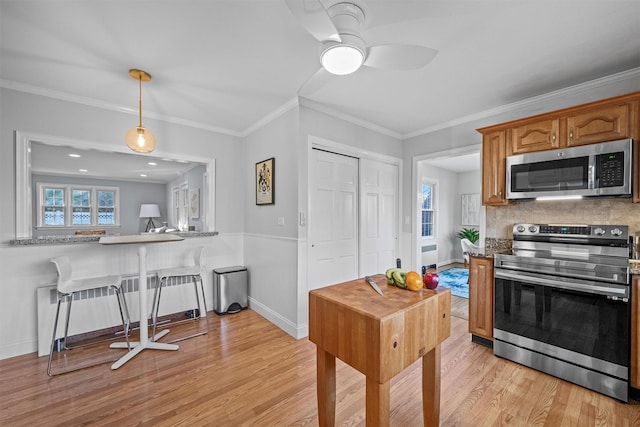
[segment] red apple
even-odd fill
[[[437,273],[426,273],[424,277],[424,281],[425,287],[429,289],[433,289],[437,288],[439,282],[439,278]]]

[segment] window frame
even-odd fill
[[[184,182],[172,187],[172,209],[174,225],[179,231],[188,231],[189,221],[188,209],[189,205],[188,200],[189,187],[188,182]]]
[[[72,184],[54,183],[39,182],[37,185],[37,195],[36,199],[37,207],[37,222],[36,229],[86,229],[98,227],[105,228],[116,228],[120,227],[120,218],[119,187]],[[44,215],[45,189],[61,189],[63,192],[64,225],[45,225]],[[85,191],[90,191],[90,224],[73,224],[73,212],[75,207],[73,201],[73,194],[74,190]],[[99,205],[98,194],[100,192],[114,192],[114,224],[99,224],[98,219]]]
[[[437,181],[427,180],[423,180],[421,184],[420,199],[420,204],[419,202],[420,210],[419,221],[420,235],[421,239],[428,240],[428,239],[435,240],[437,237],[436,229],[437,219]],[[423,228],[424,225],[423,220],[423,212],[428,211],[432,212],[431,219],[432,219],[431,224],[432,233],[429,235],[423,235]],[[423,193],[424,195],[423,187],[426,185],[431,187],[431,209],[423,209],[424,200]]]

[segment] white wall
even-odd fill
[[[14,132],[18,131],[101,144],[107,147],[124,145],[124,133],[137,121],[137,116],[1,88],[0,93],[0,193],[3,201],[0,205],[0,295],[0,359],[36,351],[37,344],[36,288],[55,283],[56,271],[49,259],[55,256],[68,254],[76,257],[88,268],[80,268],[84,275],[112,274],[116,272],[135,271],[137,255],[130,253],[132,248],[107,248],[95,243],[17,247],[7,245],[15,236],[15,149]],[[241,162],[242,150],[240,138],[145,118],[145,125],[154,131],[158,141],[158,148],[154,155],[179,155],[216,159],[216,198],[215,227],[222,235],[218,237],[192,239],[206,246],[205,261],[208,269],[243,263],[242,233],[244,226],[244,199],[243,174],[238,166]],[[190,239],[190,243],[179,243],[164,250],[152,249],[149,263],[156,266],[180,262],[181,248],[194,242]]]
[[[311,139],[330,141],[355,153],[373,153],[400,158],[402,146],[399,140],[302,105],[295,106],[245,138],[243,149],[243,167],[245,183],[245,265],[249,268],[250,284],[250,304],[252,308],[293,336],[299,338],[307,335],[307,307],[308,299],[306,266],[307,260],[307,224],[300,224],[300,215],[308,216],[308,159]],[[271,157],[275,157],[275,205],[255,206],[255,163]],[[278,225],[278,218],[284,218],[284,225]]]
[[[298,248],[297,210],[298,206],[298,148],[297,144],[298,108],[295,106],[246,137],[243,146],[243,157],[241,170],[243,174],[243,199],[245,242],[244,256],[250,279],[249,292],[249,303],[252,308],[293,336],[297,336],[297,331],[299,320],[297,314],[297,267],[296,256]],[[269,158],[276,158],[273,176],[275,203],[271,205],[256,205],[255,164]],[[278,218],[282,218],[285,225],[278,225]]]

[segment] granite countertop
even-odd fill
[[[49,236],[33,239],[25,239],[11,240],[9,244],[12,246],[49,245],[64,244],[83,243],[88,242],[98,242],[101,237],[110,236],[119,236],[119,234],[112,234],[108,235],[100,234],[94,235],[57,235]],[[216,231],[210,232],[201,232],[193,231],[191,232],[174,232],[170,233],[186,238],[215,236],[220,233]]]

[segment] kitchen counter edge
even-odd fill
[[[101,235],[55,236],[49,236],[44,238],[32,239],[24,239],[12,240],[9,242],[9,246],[23,246],[46,245],[73,244],[75,243],[98,242],[102,236],[115,236],[120,234],[114,234],[106,235]],[[171,233],[185,238],[204,237],[209,237],[218,235],[219,231],[214,231],[210,232],[183,232]]]

